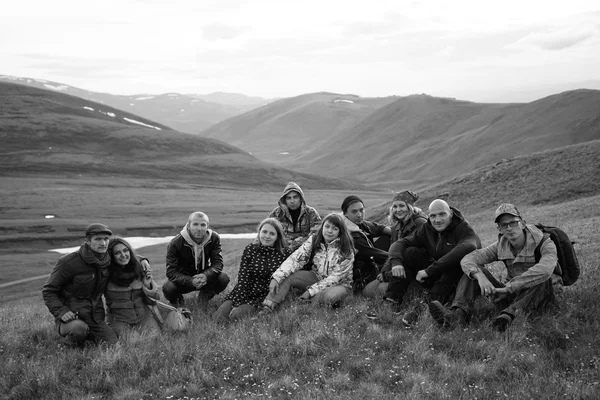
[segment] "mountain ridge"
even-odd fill
[[[268,164],[235,147],[220,141],[176,131],[150,120],[113,108],[74,96],[17,84],[0,82],[0,136],[3,146],[0,156],[1,174],[8,176],[16,174],[54,174],[69,175],[88,174],[101,176],[112,175],[132,176],[138,178],[150,177],[184,182],[191,177],[207,185],[248,187],[262,185],[280,188],[290,180],[300,180],[306,187],[333,188],[358,187],[339,180],[291,171]],[[126,120],[126,118],[148,126],[143,126]]]

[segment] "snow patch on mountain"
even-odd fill
[[[62,85],[56,86],[45,83],[44,82],[44,87],[46,87],[46,88],[58,91],[64,91],[69,89],[70,88],[66,85]]]
[[[125,117],[123,119],[128,122],[151,128],[158,130],[162,130],[161,128],[157,127],[147,124],[141,122]]]

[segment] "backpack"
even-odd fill
[[[557,249],[558,263],[554,272],[562,277],[564,286],[569,286],[576,282],[580,275],[581,269],[572,242],[566,233],[558,227],[548,226],[541,224],[534,225],[544,233],[544,238],[535,249],[534,253],[536,264],[541,258],[541,246],[548,238],[553,241]]]

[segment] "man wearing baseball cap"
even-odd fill
[[[500,233],[498,241],[488,247],[471,252],[462,259],[461,266],[464,274],[457,288],[455,298],[450,309],[435,301],[429,304],[429,311],[436,322],[441,325],[450,328],[466,324],[474,300],[481,294],[494,302],[498,314],[492,322],[492,328],[500,332],[505,331],[519,314],[538,310],[556,303],[555,293],[562,291],[562,278],[554,273],[557,262],[557,251],[554,242],[538,228],[525,222],[516,206],[505,202],[496,209],[494,220]],[[492,275],[485,265],[497,261],[502,261],[507,271],[506,282],[502,283]],[[535,250],[540,243],[540,259],[536,263]]]
[[[108,252],[108,243],[112,232],[106,225],[99,223],[93,223],[86,228],[84,244],[76,251],[60,258],[42,289],[43,298],[46,305],[56,320],[56,329],[59,335],[65,338],[67,344],[72,345],[82,344],[84,340],[89,339],[98,342],[115,343],[117,339],[116,335],[105,322],[105,311],[101,297],[106,287],[108,280],[108,267],[110,263],[110,256]]]

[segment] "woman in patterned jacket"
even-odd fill
[[[269,293],[263,303],[262,314],[273,311],[276,305],[284,300],[292,286],[304,291],[298,299],[319,303],[323,303],[333,306],[337,305],[345,296],[351,292],[352,282],[352,272],[354,257],[354,247],[352,239],[341,215],[333,213],[325,217],[317,233],[309,237],[273,274],[269,287]]]
[[[262,303],[269,291],[269,284],[273,273],[291,253],[286,244],[281,224],[275,218],[268,218],[259,223],[256,240],[244,249],[239,268],[237,284],[213,316],[217,320],[238,319],[254,313]]]

